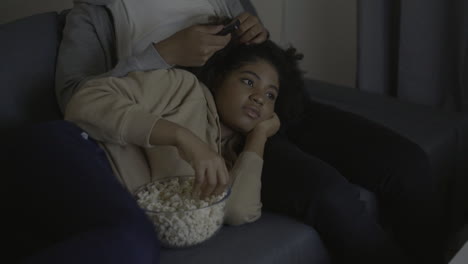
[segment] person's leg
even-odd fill
[[[130,193],[123,188],[114,175],[103,150],[79,128],[66,121],[56,121],[35,126],[21,134],[8,151],[9,166],[12,175],[1,184],[7,188],[6,192],[10,198],[8,202],[8,220],[10,227],[10,236],[3,237],[12,239],[6,243],[13,247],[10,253],[19,252],[18,258],[25,263],[159,263],[159,244],[151,222],[137,204]]]
[[[375,193],[378,197],[380,206],[379,210],[385,223],[389,223],[398,242],[408,254],[412,256],[414,261],[421,263],[441,263],[443,246],[442,225],[442,211],[441,200],[436,189],[435,182],[431,174],[429,161],[423,150],[417,145],[389,130],[374,123],[349,113],[344,112],[333,107],[319,104],[312,104],[308,110],[308,117],[290,129],[288,133],[292,141],[303,150],[327,162],[337,169],[352,182],[361,185]]]
[[[333,168],[320,160],[305,153],[291,143],[283,136],[279,134],[270,139],[267,143],[264,156],[264,167],[262,175],[262,201],[265,209],[297,218],[315,227],[334,258],[340,263],[406,263],[405,258],[383,230],[377,223],[377,220],[368,213],[363,202],[359,198],[359,192],[355,185],[350,183]]]

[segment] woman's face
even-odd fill
[[[274,112],[275,103],[279,92],[279,79],[278,74],[274,67],[268,62],[260,59],[254,62],[249,63],[229,73],[215,91],[214,96],[221,122],[230,129],[244,134],[250,132],[258,123],[267,119],[271,118]]]

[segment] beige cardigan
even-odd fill
[[[150,146],[149,139],[154,124],[161,118],[174,122],[189,129],[219,153],[222,153],[220,124],[213,97],[207,87],[198,81],[194,75],[182,69],[166,69],[144,72],[134,72],[123,78],[108,77],[88,81],[72,98],[65,111],[65,119],[75,123],[90,134],[95,139],[99,141],[106,152],[115,174],[126,188],[131,192],[154,179],[177,175],[194,175],[194,171],[190,165],[179,156],[176,148],[172,146]],[[262,160],[255,152],[242,152],[237,158],[230,172],[230,176],[235,178],[227,205],[226,223],[236,225],[255,221],[260,217],[262,204],[260,200]]]

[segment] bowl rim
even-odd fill
[[[159,211],[151,210],[143,208],[140,205],[140,208],[146,212],[159,214],[164,213],[188,212],[195,211],[207,208],[218,204],[224,201],[230,196],[231,192],[231,187],[230,187],[228,188],[227,189],[227,193],[219,200],[213,203],[203,207],[192,209],[187,210],[165,211]],[[155,180],[147,183],[141,186],[134,191],[133,196],[135,196],[137,202],[138,204],[138,193],[145,188],[150,184],[152,184],[156,182],[167,181],[174,178],[193,178],[196,176],[190,175],[178,175],[176,176],[170,176],[158,179]]]

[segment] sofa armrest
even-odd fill
[[[312,102],[332,106],[342,111],[354,114],[381,126],[385,127],[416,144],[427,154],[432,168],[434,181],[441,185],[449,208],[452,228],[458,229],[468,217],[468,196],[466,190],[468,186],[468,114],[443,111],[427,106],[418,105],[379,95],[361,91],[347,87],[339,86],[315,80],[308,79],[306,83],[306,88]]]

